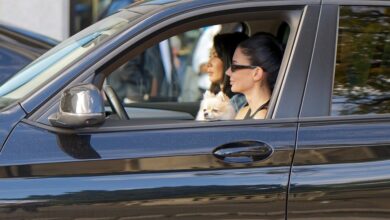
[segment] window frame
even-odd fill
[[[307,5],[301,5],[293,6],[289,5],[275,6],[271,7],[260,3],[258,7],[251,7],[252,10],[256,8],[256,12],[260,11],[268,11],[272,9],[283,10],[288,10],[300,8],[302,12],[297,28],[296,36],[291,31],[292,41],[290,47],[289,55],[284,57],[285,67],[284,73],[285,75],[280,87],[282,95],[290,94],[284,90],[286,77],[287,73],[291,71],[306,79],[306,75],[297,71],[291,70],[291,61],[298,62],[293,65],[302,68],[301,64],[307,63],[307,67],[310,60],[297,55],[300,50],[306,49],[305,54],[311,57],[311,52],[307,50],[307,46],[303,45],[304,39],[307,38],[314,41],[316,22],[318,18],[319,8],[319,4]],[[220,14],[229,10],[237,11],[241,8],[230,9],[234,4],[226,4],[226,5],[203,9],[194,10],[192,14],[183,14],[164,21],[131,39],[126,43],[117,48],[82,74],[75,80],[66,87],[67,88],[82,82],[87,83],[102,84],[105,75],[97,74],[95,78],[93,73],[101,71],[114,57],[121,55],[125,49],[132,50],[133,55],[138,53],[150,45],[142,42],[145,41],[145,36],[153,36],[153,33],[169,28],[169,23],[174,24],[179,20],[181,16],[193,19],[194,14],[203,15],[210,13],[215,13]],[[212,123],[206,123],[201,126],[218,126],[234,124],[254,124],[274,122],[292,122],[297,120],[298,116],[298,111],[295,112],[296,116],[280,118],[274,114],[270,120],[238,121],[224,121]],[[49,102],[45,103],[42,107],[29,118],[40,123],[51,126],[47,123],[47,113],[54,110],[62,92],[60,90]],[[302,95],[297,92],[292,92],[297,95],[297,99],[288,101],[295,102],[296,110],[301,104]],[[171,126],[178,127],[194,126],[194,122],[182,123]],[[159,124],[155,124],[150,128],[166,128],[171,125]],[[91,128],[79,129],[82,130],[92,130],[101,129],[109,131],[117,130],[118,129]],[[128,130],[131,126],[131,122],[128,126],[124,126],[118,130]],[[283,103],[279,100],[275,100],[276,104]],[[294,91],[292,87],[290,84],[289,90]],[[136,47],[132,47],[137,44],[142,46]],[[147,39],[152,43],[154,39]],[[301,62],[294,61],[295,58]],[[196,125],[201,124],[195,121]],[[300,45],[296,44],[300,41]],[[164,34],[159,35],[164,37]]]
[[[338,120],[342,121],[347,120],[366,120],[390,118],[390,113],[381,114],[339,115],[331,115],[333,89],[337,51],[339,20],[339,10],[340,6],[371,6],[386,7],[390,6],[390,2],[378,1],[370,1],[370,4],[366,4],[368,1],[338,1],[336,2],[341,4],[334,4],[336,1],[332,0],[324,0],[324,4],[321,9],[321,15],[318,27],[318,32],[314,49],[310,72],[308,78],[306,85],[304,97],[299,116],[299,121],[329,121]]]
[[[233,21],[231,13],[228,16],[220,14],[223,12],[216,12],[221,15],[214,15],[210,18],[194,21],[194,23],[189,22],[181,25],[170,27],[162,27],[162,32],[156,30],[159,36],[155,36],[150,39],[143,40],[138,47],[126,49],[111,59],[114,62],[109,61],[97,70],[97,75],[104,75],[104,77],[100,76],[97,76],[93,83],[99,86],[97,87],[102,87],[104,82],[103,78],[108,76],[113,71],[125,63],[130,59],[138,55],[148,48],[161,41],[176,35],[193,29],[188,27],[200,28],[199,24],[213,25],[220,24],[221,19],[231,19],[229,20],[224,20],[224,23],[237,22],[237,19],[241,19],[245,14],[249,18],[258,17],[255,19],[269,19],[269,15],[279,19],[278,15],[271,15],[276,12],[282,14],[286,11],[295,11],[299,9],[293,9],[285,8],[281,10],[267,7],[259,12],[265,12],[265,15],[258,16],[257,14],[259,10],[250,14],[252,12],[234,14],[235,19]],[[299,21],[295,21],[297,22],[295,30],[291,30],[287,46],[285,51],[278,78],[270,104],[269,112],[273,113],[273,108],[276,104],[278,96],[282,87],[283,80],[287,77],[288,65],[293,54],[294,40],[295,40],[294,36],[298,33],[299,25]],[[268,118],[276,118],[270,114]],[[172,29],[175,29],[175,33],[172,35]],[[301,20],[303,16],[302,14],[299,19]],[[290,15],[285,15],[286,19]],[[303,8],[301,13],[303,14]]]

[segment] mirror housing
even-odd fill
[[[59,105],[59,111],[49,116],[49,120],[52,125],[57,127],[76,128],[92,126],[100,124],[104,122],[105,118],[104,102],[101,94],[98,88],[91,84],[83,84],[65,90],[62,94],[61,99]]]

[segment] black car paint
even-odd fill
[[[0,118],[1,132],[3,140],[10,134],[0,154],[0,218],[9,219],[38,218],[101,218],[114,219],[129,218],[150,219],[154,218],[191,219],[263,219],[344,219],[348,217],[364,217],[370,219],[385,219],[389,217],[389,149],[390,120],[388,116],[342,117],[330,120],[324,115],[314,118],[273,119],[262,122],[214,122],[194,127],[192,122],[167,122],[159,126],[138,124],[117,126],[114,132],[109,126],[93,129],[69,130],[57,129],[32,121],[31,117],[21,120],[26,115],[18,104]],[[273,154],[266,160],[248,164],[225,163],[212,156],[212,150],[226,143],[253,140],[266,143],[274,148]],[[44,96],[37,94],[21,103],[28,113],[41,112],[36,110],[50,97],[58,92],[70,81],[92,81],[89,72],[74,80],[76,76],[100,58],[97,51],[114,49],[118,43],[111,43],[88,55],[85,59],[92,58],[59,77],[68,80],[61,82],[57,81],[41,92],[49,93]],[[305,100],[310,108],[321,108],[303,98],[303,91],[296,93],[294,108],[289,109],[299,115],[300,101]],[[302,80],[306,81],[305,72],[313,73],[307,64],[293,72],[303,72]],[[318,88],[306,87],[305,98]],[[129,32],[117,38],[118,42],[124,42]],[[318,60],[321,53],[313,53],[313,60]],[[319,86],[325,91],[329,92],[329,85]],[[301,62],[310,62],[306,56]],[[321,12],[326,14],[325,6]],[[316,45],[322,41],[317,39]]]
[[[4,146],[7,139],[14,127],[25,117],[26,117],[26,114],[19,104],[14,106],[15,107],[6,110],[1,113],[0,122],[0,153],[2,148]]]
[[[101,216],[112,211],[114,205],[116,213],[111,215],[115,217],[139,217],[147,218],[151,215],[160,215],[165,218],[186,216],[193,218],[212,216],[255,219],[264,215],[272,219],[284,218],[286,192],[296,131],[296,123],[287,122],[283,125],[279,123],[272,123],[265,125],[254,125],[250,127],[234,126],[203,128],[173,129],[109,133],[85,134],[80,135],[70,134],[66,135],[50,132],[22,123],[17,126],[2,152],[3,164],[10,164],[1,168],[0,172],[7,181],[0,183],[3,198],[10,200],[4,210],[20,209],[41,211],[29,213],[30,216],[72,217],[70,218]],[[214,148],[222,144],[241,140],[261,140],[274,147],[274,154],[265,160],[251,164],[232,164],[224,163],[214,157],[211,153]],[[74,142],[91,146],[96,152],[79,151]],[[71,212],[61,212],[55,215],[57,209],[67,210],[70,202],[78,208]],[[13,218],[22,218],[27,213],[11,212],[4,215]],[[15,189],[27,189],[13,193],[9,186]],[[29,151],[22,150],[29,145]],[[90,160],[80,159],[88,156]],[[268,210],[266,214],[260,210]],[[17,204],[23,203],[22,208]]]
[[[390,192],[389,188],[390,180],[389,170],[390,166],[390,122],[389,118],[377,121],[370,119],[349,120],[348,122],[344,120],[303,122],[299,126],[298,147],[295,153],[294,163],[291,176],[288,213],[289,219],[299,219],[303,217],[313,219],[323,218],[327,219],[336,218],[340,219],[345,218],[385,219],[389,217],[390,203],[389,204]]]
[[[330,113],[333,86],[334,64],[336,53],[338,20],[339,12],[338,5],[365,5],[390,6],[389,1],[368,1],[370,2],[324,0],[318,26],[318,32],[314,49],[310,71],[300,114],[297,143],[291,175],[288,198],[287,219],[348,219],[389,219],[389,191],[390,176],[388,171],[390,167],[390,124],[389,115],[372,115],[329,117]],[[328,27],[335,27],[330,31]]]

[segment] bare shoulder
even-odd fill
[[[241,120],[244,119],[244,118],[246,114],[249,109],[249,106],[244,106],[246,107],[241,108],[236,115],[235,119],[237,120]]]
[[[267,109],[264,109],[260,111],[252,118],[257,119],[265,119],[267,113]]]

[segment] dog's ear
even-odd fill
[[[204,93],[203,98],[205,99],[213,97],[215,97],[215,94],[214,94],[208,90]]]
[[[217,95],[222,101],[226,101],[228,98],[221,90]]]

